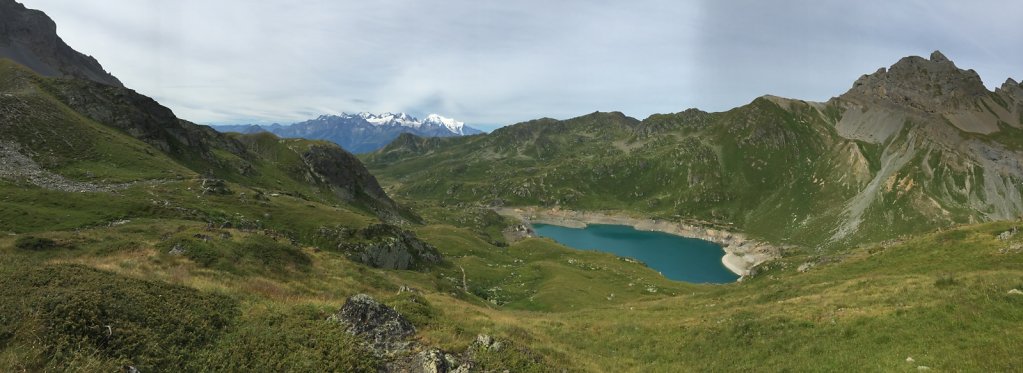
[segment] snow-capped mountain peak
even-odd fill
[[[405,127],[418,128],[422,125],[420,120],[405,113],[393,113],[387,112],[380,114],[376,114],[365,112],[361,112],[354,116],[349,117],[358,117],[374,125],[397,125]]]
[[[386,127],[397,126],[419,130],[449,132],[453,135],[468,135],[480,133],[480,131],[467,126],[463,122],[436,114],[431,114],[422,120],[403,112],[397,113],[385,112],[380,114],[376,114],[368,112],[360,112],[356,114],[351,114],[342,112],[340,115],[322,115],[314,120],[323,123],[329,123],[336,119],[357,121],[367,123],[373,126],[382,126]]]
[[[429,114],[423,121],[424,124],[433,124],[437,125],[442,126],[454,133],[461,135],[464,135],[464,122],[458,121],[454,119],[441,116],[437,114]]]
[[[474,135],[482,132],[457,120],[436,114],[431,114],[421,120],[406,113],[386,113],[377,114],[368,112],[350,113],[343,112],[338,114],[321,115],[317,118],[284,126],[280,125],[266,126],[250,126],[242,129],[249,132],[267,131],[286,138],[324,139],[335,142],[351,152],[361,153],[374,151],[384,146],[405,132],[424,137],[444,137]]]

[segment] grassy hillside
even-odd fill
[[[611,210],[639,212],[658,219],[695,220],[732,226],[762,240],[813,247],[843,247],[921,232],[960,223],[1015,218],[1023,209],[1019,201],[1022,170],[1010,162],[1020,154],[1011,150],[1012,130],[980,140],[949,125],[918,119],[897,124],[903,129],[881,143],[854,139],[838,134],[839,125],[850,115],[848,104],[840,100],[821,104],[765,97],[721,114],[694,110],[636,120],[617,113],[596,113],[563,121],[545,119],[508,126],[487,135],[450,139],[421,139],[405,135],[377,153],[363,156],[369,168],[388,186],[389,192],[406,200],[427,200],[449,205],[492,205],[565,207],[578,210]]]
[[[989,185],[1012,175],[992,173],[954,149],[940,154],[909,127],[882,145],[838,136],[835,124],[848,108],[764,99],[725,113],[686,112],[638,121],[616,113],[599,113],[567,121],[540,120],[502,129],[489,136],[426,140],[404,135],[385,151],[367,158],[414,212],[394,202],[355,156],[323,142],[280,139],[268,134],[227,136],[181,120],[151,99],[123,89],[42,77],[0,60],[0,327],[0,371],[112,371],[134,367],[144,371],[376,371],[390,360],[330,318],[352,294],[366,293],[397,310],[414,324],[416,348],[436,347],[453,354],[473,350],[476,371],[559,371],[882,370],[1020,370],[1023,341],[1023,237],[1018,220],[956,226],[938,232],[928,228],[963,220],[987,218]],[[608,254],[570,249],[543,238],[506,242],[500,234],[510,223],[486,208],[490,203],[556,205],[590,209],[617,209],[675,219],[689,218],[729,224],[773,240],[800,243],[745,282],[722,285],[697,285],[668,281],[646,266]],[[443,259],[415,264],[416,270],[382,269],[356,261],[349,248],[399,250],[406,240]],[[862,219],[839,251],[813,247],[834,237],[858,205]],[[493,336],[503,347],[472,350],[478,333]],[[939,204],[948,216],[918,207],[924,197],[959,203]],[[908,232],[925,233],[879,244],[855,244]],[[866,189],[886,204],[854,204]],[[929,168],[892,168],[892,164],[934,165]],[[366,231],[397,232],[380,238]],[[1001,139],[975,139],[999,146]],[[911,187],[921,179],[941,181]]]
[[[75,230],[53,230],[0,238],[0,255],[4,256],[1,297],[6,298],[0,332],[0,364],[9,370],[75,367],[105,370],[127,364],[155,369],[181,364],[198,368],[317,370],[329,365],[344,370],[367,370],[376,360],[356,340],[325,320],[353,293],[369,293],[408,316],[418,328],[417,340],[455,352],[465,349],[479,332],[489,334],[513,347],[489,357],[501,367],[518,367],[518,371],[590,371],[835,370],[855,366],[870,370],[914,370],[918,364],[942,370],[1017,370],[1023,363],[1016,352],[1023,344],[1023,296],[1008,293],[1023,286],[1023,233],[1012,234],[1021,224],[1008,222],[962,227],[897,242],[855,248],[842,255],[822,255],[809,251],[794,251],[747,282],[724,285],[694,285],[667,281],[648,268],[605,254],[567,249],[545,239],[527,239],[502,248],[488,243],[471,230],[433,223],[415,229],[418,236],[439,248],[447,260],[425,271],[380,270],[352,262],[339,253],[277,238],[261,230],[214,228],[195,221],[161,217]],[[175,243],[210,236],[202,251],[177,256],[169,252]],[[322,211],[316,217],[358,225],[342,212]],[[401,285],[418,289],[419,293],[396,293]],[[306,205],[281,206],[285,210],[305,210]],[[45,301],[72,306],[51,309]],[[191,320],[202,320],[200,329]]]

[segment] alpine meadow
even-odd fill
[[[325,66],[290,55],[308,69],[286,69],[292,80],[310,72],[324,77],[317,83],[276,84],[281,73],[238,74],[281,92],[264,101],[234,104],[266,97],[231,85],[239,96],[208,95],[232,106],[202,108],[200,95],[174,94],[192,83],[134,73],[139,66],[108,72],[96,59],[70,47],[71,38],[107,42],[112,35],[80,24],[126,27],[121,37],[178,50],[161,28],[133,35],[128,28],[146,23],[112,14],[83,23],[70,16],[91,6],[27,1],[55,17],[12,0],[0,0],[0,372],[528,372],[1023,371],[1023,85],[1010,78],[991,89],[935,37],[931,55],[870,61],[875,67],[850,76],[826,76],[848,88],[820,101],[764,95],[728,110],[679,109],[640,118],[588,104],[587,114],[558,120],[537,109],[519,123],[483,123],[483,112],[532,100],[570,105],[583,100],[550,98],[573,90],[553,84],[535,97],[510,90],[531,85],[507,62],[509,86],[491,86],[473,70],[468,83],[454,81],[463,75],[426,69],[438,62],[486,65],[489,33],[480,30],[462,56],[402,51],[402,69],[384,53],[364,64],[401,78],[403,84],[370,84],[370,69],[331,81],[332,66],[356,66],[355,56],[387,48],[348,27],[332,5],[300,22],[328,20],[338,29],[308,26],[275,35],[298,50],[321,31],[328,40],[350,39],[362,48],[324,48]],[[517,17],[523,4],[465,4],[457,22],[416,21],[412,43],[462,39],[447,34],[498,17]],[[296,13],[262,0],[220,26],[225,33],[244,34],[227,26],[272,7],[275,19],[253,18],[263,28],[284,27]],[[292,91],[345,90],[341,82],[365,87],[359,98],[330,109]],[[481,87],[515,97],[476,108],[450,92]],[[384,24],[401,2],[358,5],[380,13],[359,16],[377,31],[397,29]],[[494,25],[502,40],[554,41],[560,36],[532,34],[523,26]],[[193,46],[218,65],[246,48]],[[581,87],[622,101],[602,87],[624,80],[610,72]],[[186,11],[156,14],[184,34],[192,33]],[[600,30],[633,42],[625,25],[600,17]],[[206,79],[192,55],[168,64]],[[574,4],[577,17],[599,17],[601,4]],[[400,107],[401,94],[422,91],[429,97]],[[283,115],[272,110],[300,99],[310,102]],[[124,8],[160,13],[148,0]],[[712,274],[687,282],[685,272],[699,269]],[[1023,34],[1018,23],[1006,26],[1017,42]],[[529,69],[558,61],[544,54]],[[589,75],[598,63],[574,61]],[[546,21],[544,5],[527,11]],[[209,80],[209,86],[232,84],[227,77]],[[428,86],[429,77],[446,81],[447,87]],[[68,32],[53,20],[72,19]],[[452,12],[454,4],[429,4]]]

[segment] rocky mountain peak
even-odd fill
[[[119,80],[104,70],[100,64],[93,58],[75,51],[58,36],[56,24],[43,12],[27,8],[14,0],[0,0],[0,58],[8,58],[33,70],[40,74],[48,76],[66,76],[89,80],[117,87],[124,87]]]
[[[996,89],[996,92],[1003,92],[1008,94],[1014,97],[1023,98],[1023,83],[1016,82],[1013,78],[1008,78],[1002,85],[1002,86]]]
[[[939,51],[934,51],[928,60],[917,56],[905,57],[887,69],[881,68],[873,74],[865,75],[858,79],[850,90],[840,97],[846,99],[876,103],[885,103],[908,107],[932,113],[940,113],[953,111],[971,103],[975,99],[988,93],[979,76],[974,70],[962,70]]]
[[[933,62],[944,62],[953,63],[946,56],[936,49],[935,51],[931,53],[930,57],[930,61]]]

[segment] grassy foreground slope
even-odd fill
[[[746,282],[723,285],[694,285],[667,281],[643,266],[601,253],[570,250],[545,239],[527,239],[503,248],[486,243],[476,232],[447,225],[429,224],[416,229],[419,236],[437,247],[448,260],[425,271],[381,270],[355,263],[335,252],[275,240],[259,231],[208,228],[204,223],[174,219],[139,219],[118,225],[31,233],[43,244],[30,245],[24,235],[0,237],[2,318],[0,324],[0,365],[5,370],[67,369],[108,370],[127,364],[153,371],[170,367],[310,371],[329,367],[349,371],[373,371],[378,358],[326,318],[352,294],[368,293],[399,310],[418,327],[417,340],[453,353],[466,349],[477,333],[487,333],[511,346],[484,359],[491,367],[521,371],[663,371],[752,370],[914,370],[920,365],[942,370],[1015,370],[1023,367],[1018,351],[1023,345],[1023,296],[1011,291],[1023,288],[1023,234],[1018,221],[965,226],[896,242],[857,248],[837,257],[795,251]],[[198,235],[215,236],[201,255],[172,255],[167,251],[172,242]],[[419,292],[397,294],[400,286],[411,286]]]

